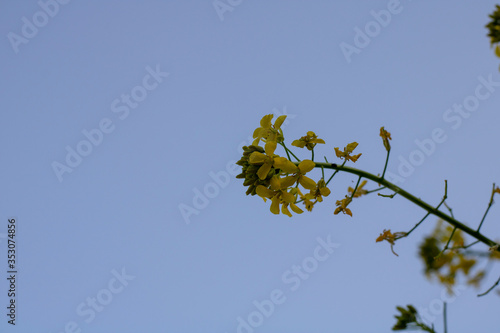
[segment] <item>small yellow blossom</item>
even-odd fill
[[[261,140],[266,142],[266,147],[268,144],[271,148],[273,145],[275,150],[276,144],[283,141],[283,133],[280,127],[286,119],[286,115],[279,116],[273,125],[270,123],[274,115],[270,114],[263,117],[260,122],[260,127],[255,130],[253,134],[253,138],[255,139],[252,144],[257,146]]]
[[[298,187],[292,189],[291,192],[294,192],[299,195],[301,199],[304,204],[307,211],[312,211],[313,208],[316,201],[314,202],[310,200],[314,197],[309,193],[308,193],[305,195],[301,192],[299,188]]]
[[[282,204],[281,211],[282,213],[291,217],[293,217],[288,209],[289,205],[295,213],[300,214],[303,212],[295,203],[296,199],[293,194],[282,189],[271,189],[266,187],[260,184],[256,189],[256,193],[260,196],[266,200],[266,198],[271,199],[271,203],[270,210],[273,214],[279,214],[280,210],[279,205]]]
[[[385,147],[387,151],[390,151],[391,147],[389,141],[390,140],[392,140],[391,135],[391,133],[390,133],[383,128],[385,127],[381,127],[380,130],[380,136],[383,140],[384,147]]]
[[[346,161],[349,160],[356,162],[358,159],[362,154],[361,153],[357,155],[349,156],[358,145],[358,143],[357,142],[353,142],[349,144],[344,148],[344,151],[339,151],[341,150],[337,147],[333,148],[335,149],[336,156],[340,158],[344,158]]]
[[[251,164],[256,164],[261,165],[257,173],[258,176],[261,180],[266,178],[273,166],[275,160],[272,155],[266,155],[257,151],[255,151],[250,155],[249,162]]]
[[[312,150],[315,146],[317,144],[325,144],[324,140],[317,137],[317,136],[314,132],[310,131],[308,131],[306,136],[304,136],[299,139],[292,142],[292,145],[301,148],[307,147],[308,150]]]
[[[306,189],[310,190],[316,188],[316,182],[305,175],[305,174],[313,169],[316,165],[313,161],[309,160],[304,160],[300,162],[298,166],[291,162],[285,158],[276,158],[274,166],[277,168],[282,170],[286,173],[294,173],[294,175],[288,176],[283,178],[282,182],[284,186],[289,187],[293,186],[297,181]]]
[[[388,230],[384,229],[382,234],[376,239],[376,242],[380,242],[384,240],[385,240],[391,244],[391,250],[397,257],[398,255],[398,254],[394,252],[393,247],[395,244],[395,240],[402,238],[406,236],[406,232],[401,232],[391,233],[390,229]]]
[[[308,194],[305,196],[309,196],[308,199],[314,199],[318,202],[322,202],[323,200],[323,196],[326,197],[331,193],[330,189],[326,186],[324,179],[320,179],[317,184],[317,187]]]
[[[336,215],[341,212],[348,215],[352,217],[352,213],[350,209],[348,208],[347,207],[352,200],[350,197],[346,196],[345,199],[339,200],[336,201],[336,205],[339,206],[335,209],[334,214]]]

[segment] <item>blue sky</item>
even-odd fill
[[[370,195],[351,204],[354,216],[334,215],[335,201],[342,198],[355,179],[347,174],[335,176],[330,197],[312,212],[290,218],[269,213],[269,204],[256,197],[247,197],[241,181],[233,177],[232,163],[240,158],[241,148],[265,114],[289,115],[284,127],[287,143],[312,130],[327,142],[316,151],[316,158],[335,161],[333,148],[356,141],[362,156],[355,166],[378,174],[382,169],[386,154],[378,136],[381,125],[393,134],[389,171],[403,188],[431,203],[439,203],[447,178],[449,201],[457,218],[475,227],[488,203],[492,182],[500,182],[498,146],[500,91],[499,60],[492,53],[484,26],[496,2],[361,1],[291,1],[257,2],[240,0],[200,1],[42,1],[2,2],[0,30],[3,35],[0,90],[3,169],[1,180],[2,221],[0,225],[2,274],[6,274],[7,223],[10,217],[17,218],[17,313],[15,329],[6,322],[7,279],[0,281],[2,309],[1,331],[28,332],[389,332],[394,323],[395,305],[412,304],[428,312],[438,331],[442,333],[442,318],[437,305],[443,298],[443,287],[425,279],[417,254],[419,241],[433,229],[436,219],[429,218],[416,232],[396,245],[399,258],[391,254],[389,245],[374,242],[383,229],[409,230],[425,213],[397,196],[392,200]],[[498,328],[498,295],[476,298],[477,290],[466,286],[448,306],[449,332],[492,331]],[[499,210],[494,205],[482,230],[493,239],[498,239]],[[492,267],[485,286],[489,287],[500,275],[499,267]],[[189,206],[196,213],[182,215],[182,209]]]

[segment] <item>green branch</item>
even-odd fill
[[[427,211],[428,213],[436,216],[444,220],[450,224],[466,233],[490,247],[496,246],[496,243],[479,232],[472,229],[463,223],[460,222],[454,218],[440,211],[438,208],[434,207],[385,179],[365,171],[341,165],[317,162],[315,167],[335,170],[335,173],[340,171],[350,173],[373,181],[393,191]]]

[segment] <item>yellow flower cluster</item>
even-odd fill
[[[464,276],[468,284],[478,287],[484,278],[486,273],[484,269],[475,269],[478,263],[477,259],[473,255],[468,253],[464,248],[465,241],[462,231],[457,229],[453,233],[453,227],[443,225],[443,221],[439,221],[435,229],[431,235],[425,238],[423,242],[420,246],[420,251],[419,253],[425,264],[425,272],[428,277],[435,277],[450,290],[455,285],[460,273]],[[500,258],[497,251],[491,251],[486,257],[491,260]],[[442,251],[448,243],[448,250]]]
[[[242,173],[236,177],[245,179],[244,186],[250,186],[246,193],[253,195],[257,194],[265,200],[271,199],[270,211],[274,214],[282,213],[291,217],[290,209],[299,215],[304,211],[297,206],[298,197],[303,203],[309,212],[316,202],[321,202],[323,198],[329,195],[330,191],[326,186],[324,179],[320,179],[317,183],[312,179],[305,175],[317,165],[311,160],[303,160],[297,163],[293,163],[287,158],[276,155],[275,151],[278,144],[282,143],[284,139],[281,127],[286,117],[280,115],[272,125],[273,114],[263,116],[260,122],[260,127],[255,130],[253,136],[254,140],[252,145],[244,148],[243,157],[236,163],[242,166]],[[308,132],[306,136],[294,141],[295,146],[313,149],[316,144],[325,142],[318,138],[314,132]],[[299,185],[310,192],[304,195],[299,188]],[[265,143],[264,149],[258,145],[261,141]]]

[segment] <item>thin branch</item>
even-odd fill
[[[432,212],[428,212],[412,229],[408,232],[407,232],[406,236],[407,236],[417,228],[431,213]]]
[[[462,249],[466,249],[480,242],[479,240],[476,241],[466,246],[462,246],[454,247],[450,248],[450,250]]]
[[[385,189],[387,187],[379,187],[379,188],[372,190],[368,191],[365,193],[366,195],[372,193]]]
[[[488,214],[489,210],[493,203],[493,199],[495,192],[495,183],[493,183],[493,187],[490,200],[487,208],[485,212],[477,230],[479,232],[480,229],[485,219],[487,214]]]
[[[329,183],[332,179],[340,170],[337,169],[331,176],[326,183],[325,186],[329,184]],[[342,163],[341,167],[345,167],[344,166],[346,162],[346,160]],[[331,166],[336,165],[334,166],[338,166],[336,164],[332,164],[326,163],[329,164]],[[316,165],[320,164],[321,163],[316,163]],[[325,159],[326,161],[326,156]]]
[[[481,294],[476,295],[479,297],[483,296],[487,294],[497,286],[500,282],[500,278],[499,278],[494,285],[490,287],[487,291]]]
[[[363,178],[360,175],[359,177],[355,187],[353,191],[350,199],[352,200],[354,196],[354,195],[356,192],[361,179]]]
[[[444,333],[447,333],[447,304],[445,301],[444,304],[443,314],[444,326]]]

